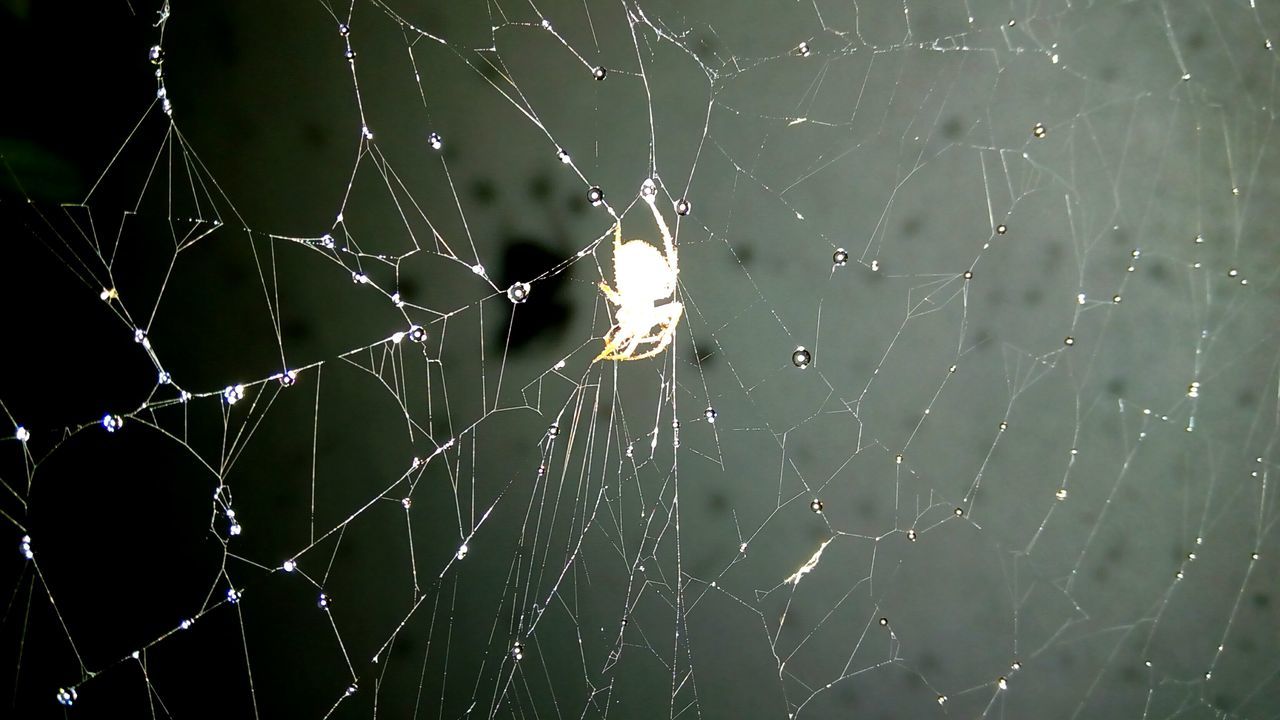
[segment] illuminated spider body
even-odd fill
[[[615,225],[613,257],[616,290],[601,280],[598,286],[607,299],[617,307],[614,324],[606,335],[604,350],[593,360],[638,360],[652,357],[662,352],[672,340],[684,306],[674,298],[678,277],[678,257],[673,237],[656,205],[654,188],[648,182],[641,195],[651,209],[663,238],[665,252],[642,240],[623,241],[620,218]],[[641,350],[645,344],[652,344],[649,348]]]

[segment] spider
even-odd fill
[[[651,209],[664,241],[665,253],[643,239],[623,242],[620,218],[615,224],[613,254],[616,290],[603,281],[597,284],[606,298],[617,306],[614,324],[606,335],[604,350],[593,360],[641,360],[660,354],[671,342],[683,309],[682,304],[674,299],[678,276],[678,255],[672,235],[656,205],[656,191],[651,181],[647,181],[640,194]],[[652,347],[638,353],[639,346],[653,342]]]

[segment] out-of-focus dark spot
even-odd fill
[[[414,641],[411,633],[404,633],[397,636],[391,653],[393,657],[402,659],[415,656],[417,651],[417,643]]]
[[[714,37],[706,35],[699,35],[696,39],[693,51],[698,58],[705,62],[713,58],[716,51],[716,43]]]
[[[903,222],[901,237],[908,238],[914,237],[919,234],[920,230],[923,225],[923,218],[919,215],[912,215]]]
[[[1238,394],[1237,399],[1237,404],[1243,408],[1251,408],[1256,405],[1257,397],[1255,393],[1245,390]]]
[[[1066,254],[1064,243],[1058,242],[1050,242],[1045,244],[1046,264],[1047,268],[1055,268],[1062,262]]]
[[[319,149],[324,147],[328,144],[329,138],[328,132],[323,125],[313,122],[304,122],[300,128],[300,136],[303,144],[313,149]]]
[[[1108,562],[1114,563],[1118,563],[1122,561],[1126,553],[1123,543],[1119,542],[1108,547],[1105,553],[1105,557]]]
[[[398,290],[405,301],[412,302],[412,299],[417,296],[419,285],[418,281],[414,277],[407,275],[401,275],[399,279]]]
[[[1113,243],[1128,248],[1130,244],[1129,241],[1129,232],[1123,225],[1115,228],[1112,234]]]
[[[1126,664],[1121,668],[1120,677],[1123,682],[1129,684],[1140,684],[1145,681],[1142,672],[1137,666],[1130,664]]]
[[[715,347],[712,343],[695,339],[688,345],[691,358],[691,362],[700,366],[704,369],[716,362],[717,356],[715,353]]]
[[[1100,584],[1105,584],[1109,580],[1110,570],[1106,565],[1100,565],[1095,568],[1093,575],[1094,579]]]
[[[996,306],[1004,304],[1006,300],[1006,297],[1004,289],[1000,287],[995,287],[987,295],[987,300],[991,305]]]
[[[518,354],[537,342],[557,343],[563,335],[573,314],[573,307],[561,296],[569,275],[564,271],[538,279],[540,275],[557,265],[562,258],[545,247],[550,244],[522,236],[511,236],[501,240],[505,248],[501,264],[499,288],[504,289],[517,282],[529,282],[531,286],[528,300],[518,305],[507,302],[507,313],[515,312],[514,322],[510,322],[511,314],[497,327],[495,341],[500,345],[506,342],[509,353]]]
[[[746,245],[734,248],[734,253],[738,261],[744,266],[748,266],[751,264],[754,257],[754,252],[750,246],[744,246]]]
[[[952,115],[943,122],[941,129],[941,133],[944,138],[950,141],[958,140],[962,135],[964,131],[964,126],[963,122],[959,116]]]
[[[579,215],[591,207],[585,198],[585,194],[575,195],[572,194],[566,197],[565,208],[570,214]]]
[[[979,328],[975,330],[973,338],[973,346],[978,347],[989,345],[993,337],[992,333],[987,329],[983,328]]]
[[[1231,712],[1235,706],[1235,702],[1231,697],[1224,693],[1217,693],[1213,698],[1213,705],[1215,709],[1224,712]]]
[[[483,76],[490,81],[497,83],[505,82],[507,78],[501,70],[491,62],[480,62],[478,65]]]
[[[229,290],[237,290],[243,288],[247,280],[247,276],[244,270],[237,262],[231,261],[226,261],[219,264],[219,274]]]
[[[1204,48],[1206,44],[1206,39],[1204,33],[1200,31],[1194,31],[1187,38],[1185,44],[1188,51],[1192,52],[1200,50]]]
[[[942,666],[938,656],[928,651],[926,651],[920,654],[917,668],[922,676],[928,677],[930,674],[938,672]]]
[[[1039,287],[1034,287],[1024,291],[1023,299],[1025,304],[1032,307],[1040,305],[1043,301],[1044,293]]]
[[[479,178],[472,184],[471,193],[473,199],[480,205],[491,205],[496,199],[498,195],[498,188],[490,178]]]
[[[553,183],[548,175],[538,174],[529,179],[528,191],[531,198],[540,202],[544,202],[551,196],[553,188]]]
[[[708,498],[708,510],[714,513],[723,513],[728,507],[728,501],[726,495],[720,492],[712,492]]]
[[[287,342],[298,342],[308,340],[312,335],[312,330],[310,324],[303,319],[298,317],[283,317],[281,323],[281,331],[282,339]]]
[[[872,500],[865,500],[857,504],[857,514],[863,519],[871,519],[875,517],[877,512],[876,505]]]
[[[1253,594],[1252,602],[1255,608],[1264,609],[1269,607],[1271,599],[1269,594],[1260,592]]]
[[[1122,377],[1115,377],[1108,381],[1106,387],[1108,393],[1115,397],[1124,397],[1127,390],[1127,381]]]
[[[1150,264],[1148,268],[1148,273],[1155,281],[1160,282],[1165,281],[1168,276],[1168,271],[1165,265],[1161,262],[1155,261]]]
[[[1116,65],[1109,64],[1102,67],[1099,72],[1099,78],[1104,82],[1114,82],[1119,75]]]

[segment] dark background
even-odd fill
[[[9,3],[0,12],[10,50],[0,122],[0,303],[7,315],[0,411],[32,437],[0,440],[0,513],[14,551],[1,556],[0,699],[13,717],[788,717],[1276,717],[1280,712],[1275,469],[1280,428],[1280,260],[1269,210],[1276,205],[1277,12],[1240,3],[789,3],[363,3],[178,4],[161,28],[156,7],[124,3]],[[678,234],[683,317],[672,350],[651,361],[592,364],[610,320],[595,283],[612,279],[611,215],[623,216],[626,237],[660,241],[638,189],[647,176],[659,178],[659,207]],[[529,280],[531,299],[513,309],[505,289]],[[822,547],[818,563],[796,583],[786,581]],[[685,196],[694,210],[678,222],[671,203]],[[798,345],[813,352],[807,369],[790,362]],[[589,186],[604,188],[604,207],[586,201]],[[390,339],[419,325],[427,340]],[[172,118],[157,96],[159,67]]]

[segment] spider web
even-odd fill
[[[14,427],[0,449],[0,512],[16,551],[6,557],[5,701],[19,716],[572,718],[913,716],[1278,717],[1280,672],[1274,470],[1280,429],[1279,257],[1265,213],[1277,202],[1275,9],[1238,1],[789,3],[749,9],[729,3],[321,3],[269,7],[112,9],[124,34],[99,33],[88,15],[32,16],[98,40],[62,46],[68,65],[92,74],[96,49],[122,59],[103,105],[77,123],[97,173],[72,195],[47,180],[57,158],[9,148],[5,219],[9,361],[0,406]],[[615,316],[596,285],[613,281],[612,231],[662,247],[640,189],[648,179],[677,243],[682,317],[669,350],[649,361],[592,363]]]

